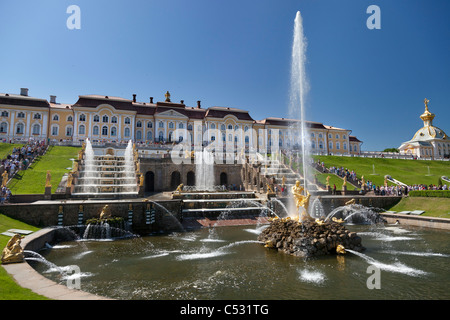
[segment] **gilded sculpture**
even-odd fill
[[[47,170],[46,177],[45,187],[51,187],[51,175],[50,170]]]
[[[310,196],[311,196],[309,192],[301,186],[300,185],[300,181],[296,181],[296,183],[292,188],[292,192],[295,201],[298,214],[298,219],[303,221],[307,219],[311,219],[311,218],[307,212],[308,211]],[[302,210],[302,212],[299,211]]]
[[[102,210],[100,214],[100,219],[106,219],[110,217],[111,217],[111,213],[110,212],[109,207],[110,206],[106,205],[102,208]]]
[[[181,184],[176,188],[175,192],[180,193],[183,191],[183,184]]]
[[[24,261],[24,256],[23,249],[21,246],[21,242],[22,236],[18,234],[15,234],[8,242],[6,246],[3,250],[1,260],[2,264],[15,263],[19,263]]]

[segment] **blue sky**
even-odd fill
[[[79,94],[100,94],[130,98],[136,93],[139,101],[148,101],[150,96],[161,102],[167,89],[172,93],[172,101],[184,100],[187,105],[193,106],[201,99],[203,107],[226,106],[248,110],[254,119],[288,116],[291,48],[296,11],[302,12],[305,35],[307,39],[307,72],[310,88],[307,98],[306,119],[351,130],[363,143],[362,150],[379,150],[397,146],[411,138],[423,124],[419,117],[424,109],[423,100],[428,97],[431,111],[436,114],[434,124],[449,133],[450,112],[450,1],[446,0],[341,0],[227,0],[192,0],[124,1],[84,0],[10,1],[0,0],[0,92],[19,93],[20,87],[27,87],[31,96],[49,99],[49,95],[56,95],[59,102],[75,103]],[[368,5],[378,5],[381,11],[381,30],[369,30],[366,25]],[[66,11],[69,5],[78,5],[81,10],[81,30],[67,29],[66,22],[70,15]]]

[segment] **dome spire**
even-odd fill
[[[424,101],[425,106],[425,110],[424,112],[420,117],[424,122],[424,126],[431,126],[432,124],[432,120],[434,119],[435,115],[429,111],[428,106],[429,100],[425,98]]]

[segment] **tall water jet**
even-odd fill
[[[124,157],[124,165],[125,163],[124,171],[125,175],[123,176],[126,178],[127,184],[130,185],[126,187],[126,191],[129,192],[137,192],[136,175],[135,170],[135,161],[133,151],[133,145],[132,140],[129,140],[129,141],[125,150]]]
[[[307,42],[303,32],[303,27],[302,16],[298,10],[294,23],[291,69],[291,77],[290,100],[289,112],[291,119],[300,119],[300,128],[293,128],[294,137],[300,135],[302,152],[302,172],[304,180],[304,188],[308,189],[307,183],[309,175],[308,169],[310,153],[310,144],[308,132],[306,125],[305,110],[305,98],[309,87],[305,71],[306,53]]]
[[[84,172],[85,171],[84,179],[83,192],[86,193],[93,193],[95,189],[91,186],[94,184],[97,175],[95,171],[94,156],[94,152],[90,140],[87,138],[85,142],[85,156],[84,160],[85,166]]]
[[[201,191],[214,191],[214,154],[206,150],[195,153],[196,171],[196,190]]]

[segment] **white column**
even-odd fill
[[[24,137],[25,137],[29,138],[30,136],[30,128],[31,116],[31,112],[27,112],[26,115],[27,119],[25,129]]]
[[[15,112],[13,112],[15,111],[11,112],[11,117],[9,130],[9,134],[10,138],[12,138],[14,134],[14,118]]]
[[[78,140],[78,116],[77,112],[74,112],[73,121],[73,140],[74,142]]]

